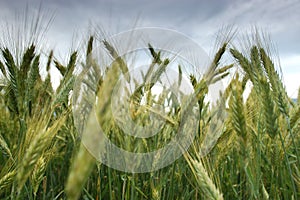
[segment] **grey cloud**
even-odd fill
[[[299,0],[291,0],[285,1],[275,0],[271,1],[253,0],[249,1],[235,0],[232,1],[228,0],[222,1],[214,0],[210,1],[198,0],[164,0],[166,1],[156,0],[152,1],[146,0],[128,0],[124,1],[118,0],[92,0],[88,1],[76,0],[56,0],[46,1],[42,1],[43,9],[55,12],[55,19],[50,32],[49,37],[58,38],[65,40],[72,37],[74,31],[87,28],[89,21],[111,29],[112,33],[132,28],[136,20],[138,20],[138,26],[157,26],[175,29],[193,37],[201,38],[201,36],[214,35],[222,26],[234,24],[241,29],[254,24],[267,29],[274,37],[278,46],[283,51],[300,51],[296,44],[299,40],[298,34],[300,30],[300,26],[299,22],[300,16],[300,5]],[[31,0],[25,1],[11,0],[8,2],[0,1],[0,5],[3,11],[0,15],[2,19],[5,15],[12,16],[14,12],[23,9],[28,3],[28,6],[35,5],[35,10],[41,1],[37,0]]]

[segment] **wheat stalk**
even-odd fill
[[[223,196],[221,192],[217,189],[215,185],[209,176],[203,165],[201,161],[191,160],[190,159],[191,165],[191,166],[193,169],[194,174],[200,190],[203,191],[203,195],[208,199],[215,200],[223,200]]]
[[[33,192],[35,196],[38,190],[39,186],[42,181],[43,180],[46,169],[47,160],[43,157],[45,156],[41,156],[38,160],[33,170],[31,177],[31,183],[33,187]]]
[[[80,194],[83,187],[89,175],[90,174],[94,164],[95,164],[95,160],[93,156],[89,153],[83,144],[80,147],[79,152],[78,152],[70,170],[65,190],[69,200],[75,200],[79,199]]]
[[[34,131],[34,137],[27,150],[26,151],[18,169],[17,179],[18,185],[18,190],[20,191],[23,187],[26,181],[34,169],[34,168],[41,156],[45,150],[51,143],[52,140],[57,133],[58,131],[65,122],[66,117],[62,116],[61,118],[54,121],[52,125],[51,126],[47,128],[48,120],[43,119],[41,119],[46,121],[39,122],[38,126],[34,126],[28,129],[28,132]],[[51,113],[53,112],[48,112]]]
[[[2,191],[11,185],[15,178],[16,174],[17,174],[15,170],[14,170],[10,172],[9,172],[0,179],[0,191]]]

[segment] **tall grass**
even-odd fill
[[[233,47],[227,42],[220,45],[207,72],[201,77],[196,74],[189,74],[195,100],[192,106],[199,114],[197,119],[198,129],[193,143],[186,153],[170,165],[156,171],[138,174],[119,171],[108,167],[98,162],[81,143],[71,111],[72,107],[71,96],[77,74],[74,74],[75,66],[81,63],[85,67],[93,68],[90,81],[86,86],[97,83],[94,93],[97,97],[96,113],[101,116],[98,120],[108,137],[118,146],[129,151],[138,152],[148,152],[162,147],[174,136],[179,127],[181,117],[186,115],[181,102],[171,101],[172,95],[167,95],[170,91],[166,87],[158,98],[149,92],[153,85],[149,84],[146,77],[143,85],[137,85],[130,99],[132,104],[131,117],[139,124],[147,123],[151,106],[157,101],[170,102],[170,113],[161,116],[166,122],[158,134],[149,140],[134,138],[123,133],[113,120],[110,104],[113,87],[118,80],[118,75],[128,73],[127,62],[117,55],[117,48],[107,41],[98,41],[90,37],[87,47],[85,60],[80,60],[79,52],[73,52],[66,66],[54,58],[54,52],[50,50],[45,65],[40,62],[42,56],[33,43],[25,48],[21,57],[2,43],[0,64],[2,84],[0,94],[0,199],[176,199],[299,199],[300,189],[299,153],[300,141],[300,103],[299,94],[296,102],[290,101],[270,54],[259,42],[253,42],[246,51]],[[160,77],[168,66],[170,59],[163,56],[149,44],[149,52],[153,58],[152,64],[158,68],[150,67],[146,75],[151,78],[152,83],[158,82]],[[216,105],[210,105],[205,99],[209,91],[209,86],[226,77],[229,73],[233,73],[229,84]],[[99,64],[90,56],[94,45],[100,43],[105,46],[115,61],[104,70],[100,71]],[[62,78],[56,91],[52,88],[50,66],[58,68]],[[221,60],[225,52],[235,60],[233,64],[223,66]],[[252,84],[251,93],[245,98],[245,87],[248,82]],[[40,72],[41,67],[47,70],[47,75],[43,79]],[[227,116],[221,124],[216,119],[222,115]],[[223,113],[214,111],[221,106],[225,107]],[[141,98],[146,95],[147,104],[141,104]],[[231,69],[235,66],[240,69],[235,71]],[[177,81],[181,82],[182,74]]]

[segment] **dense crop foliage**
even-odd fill
[[[199,113],[197,133],[193,143],[186,153],[172,164],[157,171],[138,174],[126,173],[112,169],[96,161],[81,143],[73,118],[71,97],[76,76],[74,72],[75,66],[80,65],[82,69],[88,66],[93,68],[98,77],[96,94],[98,99],[97,112],[100,116],[99,121],[112,141],[117,145],[129,151],[144,152],[159,148],[169,140],[179,127],[179,118],[189,113],[182,111],[180,102],[171,101],[172,96],[168,94],[168,88],[164,89],[159,98],[150,93],[151,85],[136,86],[135,91],[130,100],[133,105],[131,115],[136,123],[146,123],[149,118],[146,110],[157,101],[173,102],[168,105],[169,111],[166,116],[161,116],[167,123],[162,128],[160,133],[151,140],[138,140],[131,136],[124,135],[114,122],[110,106],[112,87],[122,73],[128,71],[126,63],[116,52],[117,47],[113,47],[109,42],[89,37],[85,58],[81,60],[76,51],[70,55],[69,61],[65,64],[54,58],[54,52],[50,51],[45,62],[41,62],[41,54],[33,44],[23,49],[21,57],[6,46],[1,45],[0,76],[0,199],[7,199],[93,199],[300,199],[300,163],[299,159],[300,141],[300,98],[295,102],[288,97],[281,79],[268,51],[259,43],[254,43],[245,50],[234,48],[226,42],[222,44],[212,60],[211,66],[204,75],[188,74],[196,98],[195,105]],[[231,73],[230,83],[220,97],[217,106],[224,106],[224,113],[217,113],[205,98],[209,90],[208,86],[221,80]],[[97,72],[98,66],[90,56],[94,43],[103,43],[115,61],[102,72]],[[170,60],[162,56],[149,44],[149,51],[157,68],[149,70],[155,83],[166,68]],[[50,66],[56,67],[61,74],[61,82],[56,90],[52,89]],[[214,125],[214,117],[219,114],[226,116],[225,121],[212,132],[210,127]],[[235,60],[234,64],[222,66],[220,61],[226,52]],[[246,85],[251,85],[251,92],[245,97]],[[179,65],[178,83],[181,81],[181,69]],[[40,69],[46,70],[46,76],[42,77]],[[146,103],[142,103],[141,99],[146,94]],[[210,138],[211,145],[203,138]],[[204,151],[210,152],[202,157]]]

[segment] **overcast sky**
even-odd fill
[[[201,45],[205,50],[210,51],[217,32],[223,27],[227,25],[235,25],[240,30],[248,29],[254,25],[260,27],[268,32],[278,51],[280,57],[284,77],[284,81],[287,87],[288,94],[293,97],[297,97],[297,92],[300,82],[300,0],[272,0],[274,1],[252,0],[247,1],[239,0],[212,0],[208,1],[200,0],[112,0],[44,0],[42,4],[44,10],[51,14],[54,14],[54,19],[47,34],[47,41],[51,42],[51,47],[63,54],[70,49],[70,45],[74,39],[74,35],[87,34],[87,28],[90,22],[95,25],[97,24],[106,29],[112,34],[127,30],[133,27],[162,27],[176,30],[185,34],[193,39]],[[39,0],[0,0],[0,15],[1,21],[13,22],[16,13],[24,10],[27,3],[30,10],[36,10],[39,6]]]

